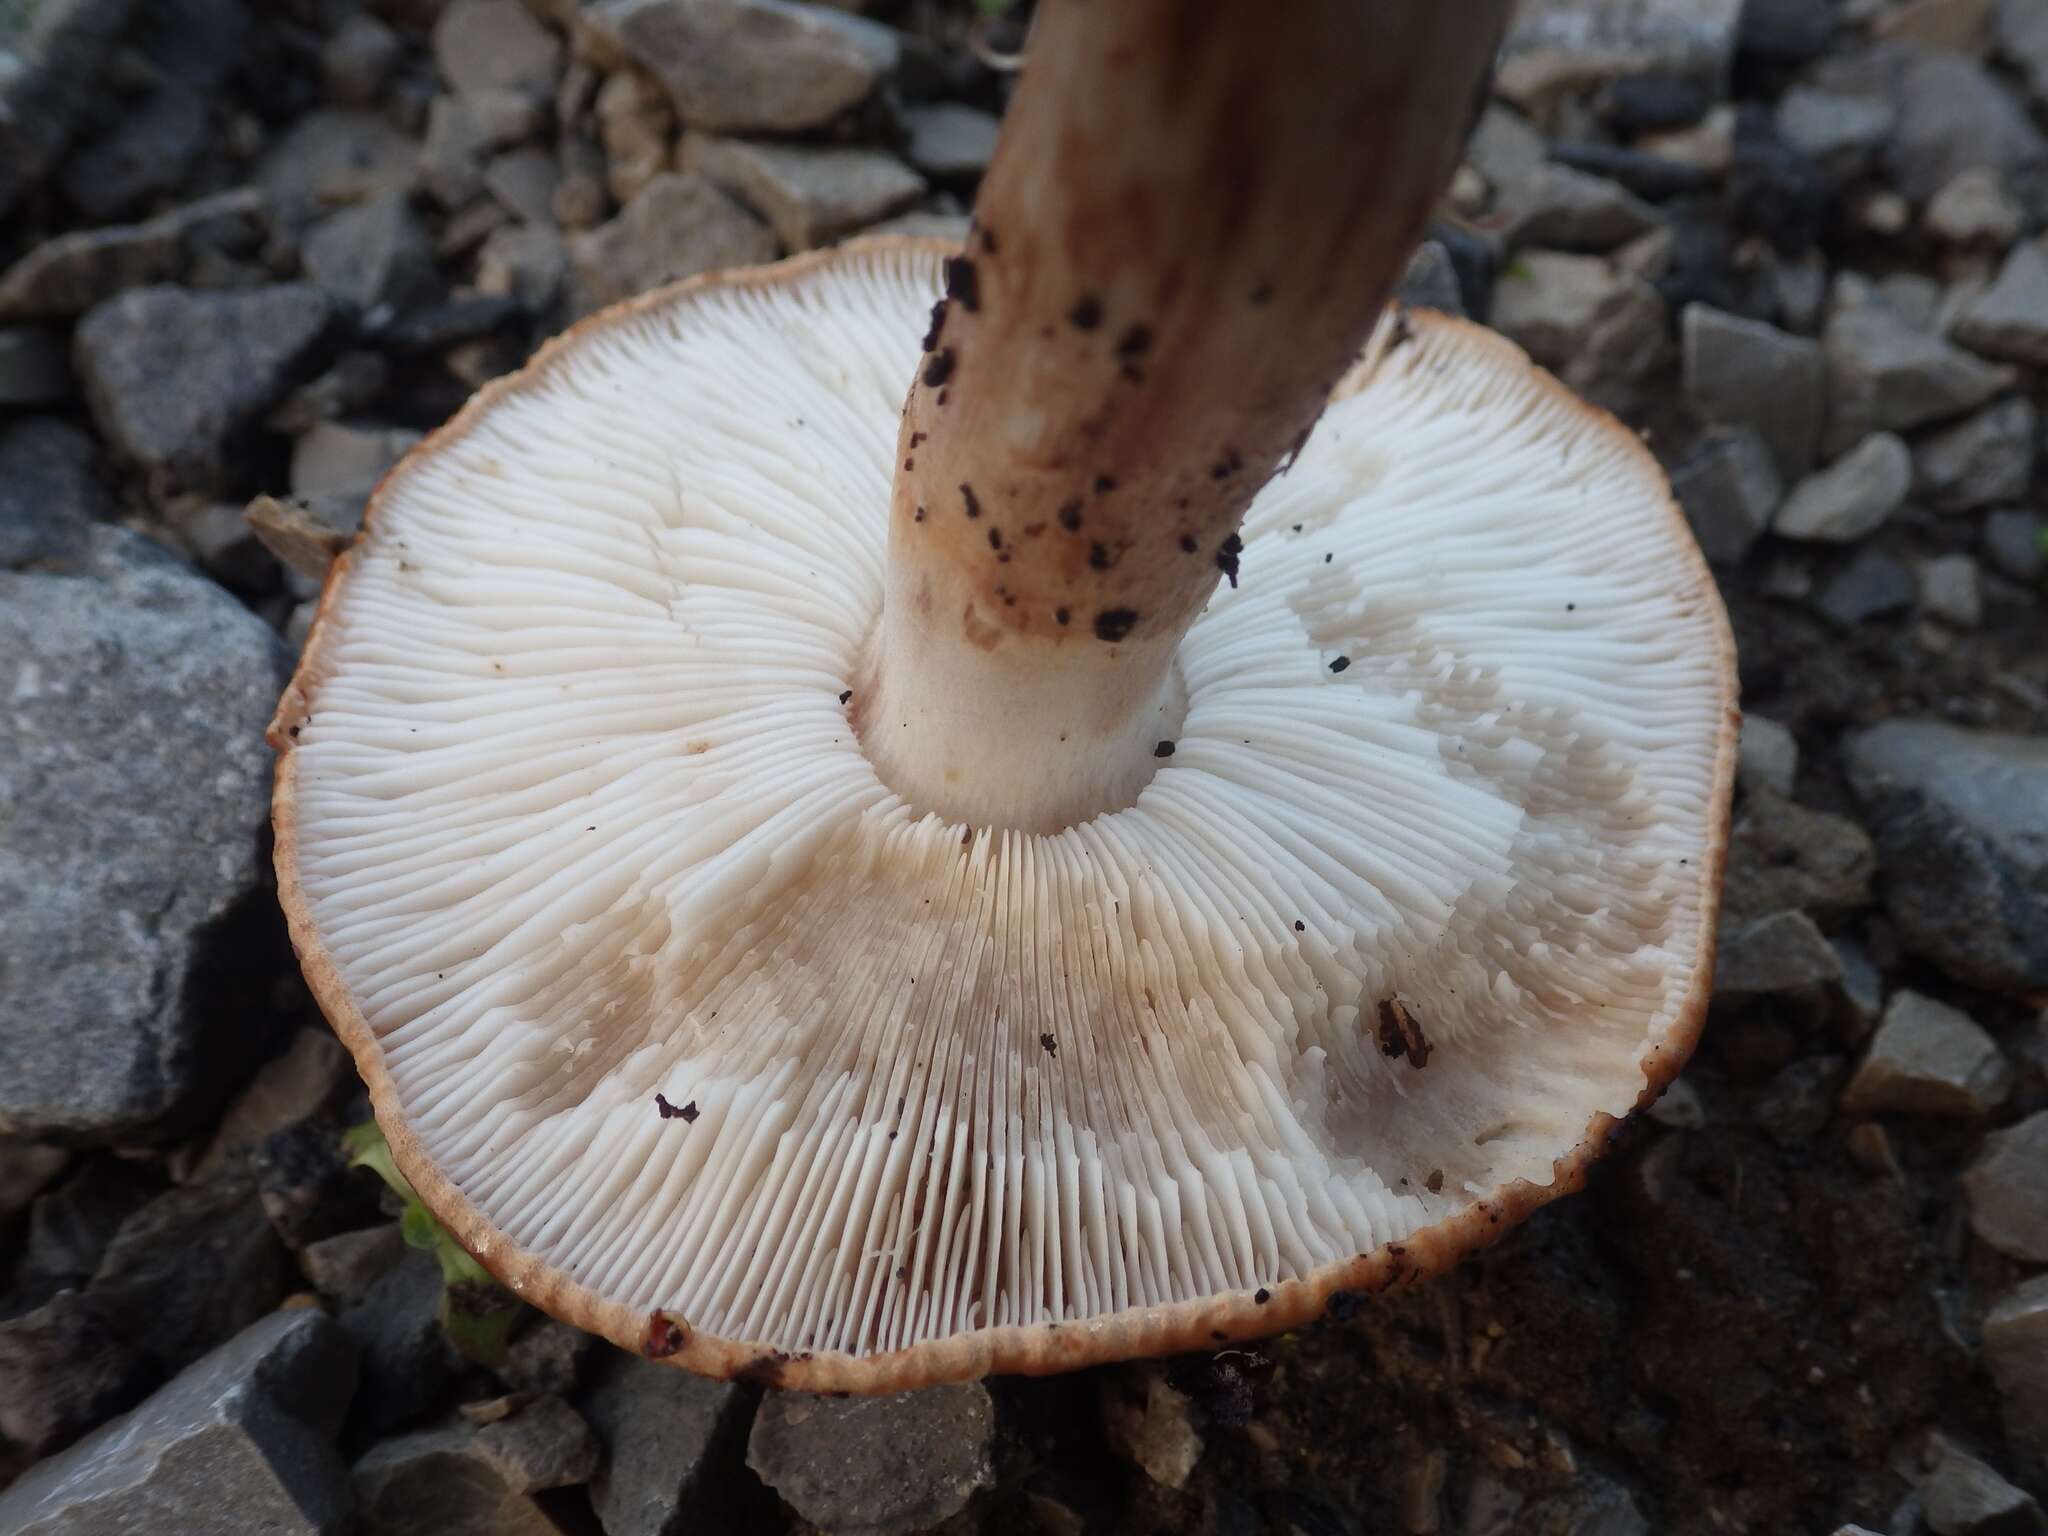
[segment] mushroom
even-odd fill
[[[1493,334],[1436,314],[1382,315],[1387,294],[1448,172],[1506,5],[1046,0],[966,248],[884,239],[681,283],[583,321],[418,447],[376,492],[362,539],[334,564],[310,641],[273,726],[280,888],[309,982],[364,1075],[399,1168],[458,1240],[526,1299],[622,1345],[710,1374],[857,1393],[1201,1347],[1297,1325],[1344,1297],[1430,1276],[1579,1181],[1618,1121],[1672,1080],[1702,1024],[1735,751],[1732,645],[1711,578],[1648,451]]]

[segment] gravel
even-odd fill
[[[801,1394],[769,1392],[757,1414],[747,1448],[747,1465],[807,1522],[848,1536],[914,1530],[940,1523],[964,1509],[974,1494],[992,1484],[993,1405],[986,1387],[974,1382],[874,1398],[827,1399]]]
[[[1814,542],[1847,543],[1858,541],[1882,526],[1902,505],[1912,484],[1913,464],[1911,452],[1900,438],[1890,433],[1876,433],[1826,467],[1795,485],[1774,518],[1773,531],[1782,537]]]
[[[702,1379],[607,1348],[597,1368],[593,1385],[577,1402],[602,1444],[605,1456],[591,1486],[592,1502],[608,1536],[684,1536],[721,1517],[734,1517],[738,1508],[733,1471],[748,1406],[738,1386]]]
[[[1683,383],[1688,403],[1704,423],[1748,426],[1759,431],[1770,445],[1778,471],[1789,478],[1803,475],[1813,466],[1827,409],[1827,364],[1822,347],[1810,339],[1793,336],[1770,325],[1723,313],[1703,304],[1691,304],[1681,315]]]
[[[1860,1114],[1893,1112],[1981,1117],[1996,1109],[2010,1094],[2015,1075],[1991,1036],[1962,1011],[1907,989],[1895,994],[1887,1006],[1879,1028],[1841,1103],[1846,1112]]]

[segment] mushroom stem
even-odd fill
[[[1359,355],[1450,172],[1508,10],[1504,0],[1040,0],[1030,54],[962,255],[951,263],[904,416],[892,506],[886,598],[859,720],[880,774],[916,807],[974,823],[1046,832],[1130,803],[1151,776],[1182,709],[1172,657],[1219,580],[1238,581],[1236,530],[1253,496],[1304,442],[1332,386]]]

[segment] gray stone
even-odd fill
[[[591,1484],[591,1500],[608,1536],[681,1536],[718,1527],[719,1519],[733,1512],[729,1467],[736,1464],[739,1437],[744,1433],[747,1399],[733,1383],[712,1381],[615,1351],[607,1351],[597,1370],[594,1384],[578,1403],[606,1452]]]
[[[947,182],[978,177],[986,171],[995,149],[999,120],[992,114],[959,103],[943,102],[905,107],[899,115],[906,136],[905,157],[920,173]]]
[[[2033,1536],[2048,1527],[2035,1500],[1984,1462],[1948,1444],[1920,1487],[1925,1522],[1936,1536]]]
[[[78,328],[73,356],[97,425],[112,447],[146,473],[159,496],[178,490],[225,490],[236,477],[228,461],[238,438],[258,422],[267,409],[316,368],[335,326],[328,297],[308,284],[288,284],[242,294],[200,295],[170,285],[130,290],[93,308]]]
[[[1896,720],[1856,734],[1847,743],[1848,777],[1868,816],[1885,869],[1884,900],[1905,946],[1967,983],[1996,991],[2024,992],[2048,987],[2048,812],[2048,739],[1976,732],[1929,721]]]
[[[426,1252],[410,1249],[399,1263],[373,1283],[362,1299],[342,1313],[339,1320],[361,1354],[362,1387],[353,1420],[358,1428],[374,1435],[420,1420],[441,1403],[453,1379],[455,1360],[440,1323],[442,1280],[437,1262]]]
[[[0,1496],[0,1527],[18,1536],[95,1536],[109,1532],[198,1532],[223,1530],[223,1512],[231,1511],[235,1529],[287,1536],[340,1536],[353,1512],[347,1473],[332,1441],[355,1382],[351,1351],[343,1333],[315,1310],[273,1313],[194,1364],[132,1412],[65,1451],[36,1464]]]
[[[83,433],[53,418],[31,418],[0,426],[0,571],[75,559],[87,549],[92,524],[111,515],[112,507],[93,474],[96,456],[93,444]]]
[[[656,80],[636,70],[624,69],[610,76],[596,95],[595,108],[604,147],[606,187],[620,204],[630,202],[653,178],[669,168],[673,159],[674,114],[665,94]]]
[[[2023,500],[2031,483],[2040,438],[2037,411],[2027,399],[2016,397],[1997,403],[1955,425],[1923,437],[1914,447],[1914,492],[1919,499],[1943,512],[1965,512],[2000,503]]]
[[[1763,789],[1787,799],[1792,795],[1799,759],[1797,740],[1786,726],[1758,714],[1746,713],[1741,723],[1738,747],[1737,781],[1748,794]]]
[[[1950,330],[1957,342],[1981,355],[2038,365],[2048,365],[2048,246],[2036,239],[2014,247],[1991,286],[1961,306]]]
[[[1842,977],[1840,961],[1811,919],[1803,912],[1789,911],[1772,914],[1724,933],[1717,947],[1714,983],[1715,1000],[1739,1003],[1774,994],[1797,992],[1838,983]]]
[[[0,8],[0,216],[4,216],[24,192],[41,181],[55,166],[74,129],[96,99],[100,63],[135,9],[135,0],[44,0],[37,5]]]
[[[1994,16],[1994,35],[1998,51],[2024,76],[2035,102],[2048,106],[2048,13],[2031,0],[1998,0]]]
[[[1753,427],[1717,428],[1703,435],[1693,452],[1672,475],[1672,488],[1701,547],[1709,560],[1721,565],[1737,565],[1769,525],[1783,499],[1784,486],[1769,445]]]
[[[1890,433],[1876,433],[1825,468],[1803,479],[1789,494],[1774,520],[1773,531],[1783,537],[1815,542],[1846,543],[1857,541],[1882,526],[1903,503],[1912,483],[1913,463],[1910,451],[1901,439]]]
[[[1980,64],[1956,53],[1939,50],[1911,50],[1897,80],[1898,122],[1883,155],[1883,164],[1897,190],[1913,202],[1925,202],[1965,170],[1991,168],[2012,183],[2048,162],[2048,144],[2006,84]]]
[[[1616,182],[1548,160],[1499,190],[1489,225],[1497,222],[1501,239],[1510,250],[1533,246],[1569,251],[1606,252],[1662,225],[1662,215]]]
[[[0,409],[60,404],[71,399],[75,392],[66,342],[57,332],[42,327],[22,326],[0,326]]]
[[[391,193],[330,213],[308,232],[301,253],[306,278],[339,302],[365,312],[385,307],[401,311],[432,301],[440,289],[433,246],[403,193]]]
[[[1970,1117],[1987,1114],[2009,1097],[2015,1075],[1993,1039],[1964,1012],[1906,989],[1892,996],[1865,1058],[1846,1089],[1842,1108],[1853,1115],[1892,1112]]]
[[[1923,212],[1923,224],[1930,234],[1952,245],[2006,247],[2018,236],[2024,224],[2024,210],[2006,189],[2002,179],[1994,169],[1981,167],[1961,172],[1938,192]]]
[[[912,1531],[941,1522],[962,1510],[976,1492],[993,1484],[991,1455],[995,1413],[985,1386],[970,1382],[875,1398],[828,1399],[797,1393],[769,1392],[757,1413],[748,1444],[747,1464],[809,1523],[846,1534]]]
[[[123,289],[185,277],[199,251],[245,254],[259,245],[269,225],[264,195],[255,188],[240,188],[190,203],[146,222],[78,231],[53,238],[33,248],[0,277],[0,318],[64,317],[79,314]]]
[[[0,1225],[11,1223],[70,1165],[72,1154],[65,1148],[10,1138],[0,1138]]]
[[[579,1389],[588,1374],[600,1343],[594,1336],[553,1319],[541,1317],[511,1341],[504,1364],[495,1371],[500,1380],[515,1391],[572,1395]]]
[[[235,968],[261,964],[269,944],[261,834],[268,823],[271,763],[261,735],[284,679],[284,658],[270,629],[225,593],[137,535],[103,525],[89,528],[82,553],[58,571],[0,575],[0,641],[14,729],[0,737],[0,1049],[0,1128],[86,1140],[134,1140],[177,1132],[234,1085],[230,1042],[242,1026],[231,1004],[252,984],[268,991],[269,971],[237,981]],[[147,732],[150,752],[133,751],[137,732]]]
[[[504,1418],[479,1426],[457,1419],[374,1446],[354,1465],[353,1479],[366,1536],[558,1536],[559,1528],[530,1494],[584,1482],[596,1468],[599,1448],[587,1424],[560,1398],[542,1397]]]
[[[879,151],[857,148],[811,148],[691,135],[685,139],[681,158],[685,170],[702,173],[760,213],[789,250],[811,249],[896,211],[924,193],[925,182],[901,162]]]
[[[539,124],[539,115],[530,99],[513,92],[489,91],[463,96],[439,96],[433,100],[418,158],[418,181],[444,209],[457,210],[484,192],[486,163],[493,153],[527,140]]]
[[[1720,93],[1733,55],[1742,6],[1739,0],[1528,0],[1517,7],[1502,49],[1496,88],[1504,98],[1526,107],[1538,107],[1559,96],[1626,76],[1653,74],[1700,82]]]
[[[535,224],[505,226],[493,231],[477,253],[476,286],[481,293],[509,295],[535,314],[547,312],[559,295],[569,272],[568,246],[560,233],[551,227]]]
[[[329,98],[347,107],[366,107],[375,103],[404,49],[399,35],[379,18],[367,12],[359,12],[343,21],[321,49],[321,69]]]
[[[1776,121],[1780,134],[1792,146],[1838,177],[1860,171],[1886,142],[1896,122],[1896,109],[1884,99],[1841,94],[1799,85],[1787,91],[1777,107]]]
[[[548,151],[537,148],[524,148],[497,155],[487,166],[484,176],[485,188],[502,207],[529,224],[551,225],[553,221],[552,203],[560,176],[554,157]]]
[[[432,30],[434,60],[441,75],[459,95],[496,91],[510,91],[541,101],[552,99],[562,63],[561,43],[520,0],[454,0],[441,13]]]
[[[267,148],[254,169],[254,178],[277,218],[289,229],[301,229],[331,207],[410,190],[416,179],[421,147],[378,114],[366,111],[323,108],[305,114]]]
[[[324,422],[297,438],[289,467],[292,492],[304,496],[326,491],[366,489],[374,485],[421,440],[422,434],[412,429],[362,423]]]
[[[1879,1018],[1884,1000],[1882,977],[1866,951],[1852,939],[1836,938],[1830,941],[1842,963],[1844,975],[1839,994],[1843,1007],[1838,1018],[1848,1039],[1859,1040],[1868,1036]]]
[[[1110,1447],[1161,1487],[1184,1490],[1202,1455],[1205,1445],[1194,1404],[1187,1394],[1170,1385],[1163,1368],[1146,1362],[1102,1374],[1100,1385],[1104,1426]]]
[[[323,1027],[296,1030],[285,1049],[261,1065],[222,1115],[213,1137],[188,1174],[200,1178],[218,1168],[236,1149],[253,1146],[322,1112],[354,1078],[350,1058],[335,1036]]]
[[[207,147],[210,134],[208,97],[184,82],[168,79],[116,116],[101,136],[74,149],[65,161],[59,179],[67,200],[92,222],[102,222],[133,213],[145,200],[174,192],[182,184]]]
[[[769,229],[707,177],[688,173],[659,175],[611,221],[571,239],[571,308],[577,316],[669,282],[717,268],[765,262],[776,254],[775,237]]]
[[[1688,402],[1702,421],[1715,425],[1748,425],[1757,429],[1770,445],[1780,473],[1792,478],[1812,468],[1827,410],[1827,362],[1822,346],[1809,339],[1793,336],[1764,323],[1731,315],[1698,303],[1686,306],[1681,319],[1683,375]]]
[[[1963,1177],[1972,1228],[1977,1236],[2002,1252],[2030,1264],[2048,1264],[2048,1111],[2037,1112],[2008,1129],[1987,1135],[1980,1156]]]
[[[1597,257],[1531,250],[1519,254],[1495,284],[1490,324],[1528,350],[1532,358],[1596,403],[1625,415],[1635,407],[1641,382],[1667,357],[1663,302],[1651,285]]]
[[[363,1300],[373,1286],[403,1259],[406,1249],[398,1224],[388,1223],[376,1227],[341,1233],[309,1243],[298,1252],[298,1261],[307,1280],[322,1294],[346,1306]]]
[[[1789,910],[1803,911],[1825,925],[1869,905],[1877,859],[1870,838],[1853,820],[1808,809],[1763,787],[1749,794],[1732,834],[1723,895],[1724,922],[1733,927]]]
[[[1882,551],[1864,547],[1823,582],[1812,598],[1812,607],[1831,622],[1844,628],[1909,610],[1917,599],[1917,586],[1911,571],[1901,561]]]
[[[1982,1356],[2001,1397],[2008,1440],[2033,1477],[2048,1470],[2048,1273],[2023,1281],[1992,1306],[1982,1325]]]
[[[605,0],[586,11],[583,23],[661,79],[678,114],[689,127],[718,133],[791,132],[819,126],[868,97],[896,68],[901,50],[895,33],[883,25],[824,6],[780,0]]]
[[[1975,629],[1981,624],[1983,616],[1983,590],[1980,570],[1974,558],[1966,553],[1953,553],[1920,561],[1915,570],[1919,611],[1958,629]]]
[[[1897,432],[1955,417],[1987,403],[2011,384],[2012,371],[1989,364],[1916,328],[1884,304],[1867,304],[1835,311],[1823,332],[1833,400],[1825,447],[1829,453],[1841,452],[1877,430]]]
[[[1540,133],[1520,114],[1498,102],[1489,102],[1479,119],[1466,148],[1467,160],[1497,192],[1542,168],[1548,158],[1548,146]]]
[[[1448,252],[1442,244],[1431,239],[1419,243],[1395,292],[1395,301],[1409,307],[1419,307],[1462,316],[1465,312],[1456,272]]]
[[[2014,581],[2035,582],[2048,570],[2048,523],[2038,514],[2017,509],[1992,512],[1985,522],[1984,547],[1986,556],[2001,573]]]

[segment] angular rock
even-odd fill
[[[959,103],[941,102],[904,108],[899,117],[907,137],[904,157],[919,171],[935,179],[948,182],[975,178],[985,172],[993,156],[999,120],[992,114]]]
[[[1538,171],[1548,158],[1549,149],[1542,135],[1519,113],[1495,100],[1486,105],[1466,147],[1467,162],[1475,167],[1496,192],[1503,191]]]
[[[1664,308],[1655,288],[1597,257],[1533,250],[1520,253],[1496,283],[1489,323],[1527,349],[1536,362],[1555,371],[1565,383],[1602,405],[1625,413],[1634,406],[1637,387],[1664,357]]]
[[[354,1465],[353,1480],[366,1536],[556,1536],[560,1528],[530,1496],[534,1492],[581,1483],[596,1469],[599,1449],[588,1425],[561,1399],[544,1396],[508,1417],[479,1427],[459,1419],[376,1445]]]
[[[280,954],[259,839],[268,824],[271,764],[261,736],[284,678],[284,658],[270,629],[225,593],[138,535],[101,524],[88,529],[82,552],[60,571],[0,575],[0,653],[16,659],[10,706],[14,730],[0,734],[0,1050],[0,1127],[90,1141],[129,1141],[178,1132],[234,1086],[237,1008],[253,992],[267,995]],[[146,723],[151,751],[134,752],[135,731]]]
[[[1509,250],[1532,246],[1571,251],[1606,252],[1660,226],[1663,221],[1655,209],[1612,180],[1553,162],[1546,162],[1499,190],[1490,224],[1497,222],[1502,240]]]
[[[1978,1237],[2004,1253],[2029,1264],[2048,1264],[2048,1110],[2038,1112],[2008,1129],[1986,1135],[1980,1156],[1962,1178],[1972,1229]]]
[[[385,306],[401,311],[432,300],[440,287],[433,246],[404,193],[388,193],[329,214],[309,231],[300,251],[306,278],[339,302],[362,312]]]
[[[923,194],[925,182],[899,160],[878,151],[854,148],[812,148],[723,139],[693,133],[683,142],[683,168],[705,175],[761,214],[791,251],[814,248],[895,211]]]
[[[832,1399],[771,1391],[758,1410],[748,1444],[747,1464],[809,1523],[848,1533],[916,1530],[958,1514],[978,1490],[992,1485],[993,1404],[979,1382],[928,1388],[887,1397]]]
[[[1652,74],[1701,83],[1718,92],[1733,60],[1742,0],[1529,0],[1516,8],[1501,54],[1495,90],[1519,106],[1538,107],[1559,96],[1626,76]]]
[[[1976,61],[1944,50],[1915,50],[1907,53],[1896,83],[1897,125],[1884,151],[1883,164],[1897,190],[1914,203],[1925,202],[1962,172],[1979,168],[1993,169],[2009,182],[2021,180],[2048,162],[2048,144],[2006,84]]]
[[[240,188],[191,203],[143,223],[78,231],[53,238],[33,248],[0,277],[0,318],[64,317],[79,314],[123,289],[184,277],[199,252],[244,253],[259,244],[268,226],[265,199],[255,188]]]
[[[1838,454],[1876,431],[1897,432],[1958,416],[1989,402],[2011,383],[2011,371],[1988,364],[1918,329],[1883,304],[1869,304],[1834,312],[1823,333],[1833,399],[1824,449]]]
[[[1941,512],[1964,512],[2024,498],[2031,483],[2040,439],[2038,415],[2030,401],[2018,396],[1995,404],[1957,424],[1924,437],[1913,447],[1915,496]]]
[[[2035,1500],[1985,1463],[1951,1445],[1946,1447],[1920,1488],[1925,1521],[1935,1536],[2033,1536],[2048,1527]]]
[[[1745,792],[1767,791],[1788,800],[1793,790],[1799,758],[1798,744],[1791,731],[1783,725],[1758,714],[1744,714],[1739,733],[1737,778]],[[1803,904],[1792,902],[1781,905],[1791,906]]]
[[[1959,343],[1980,355],[2037,365],[2048,365],[2048,245],[2037,239],[2014,247],[1991,286],[1964,304],[1955,317],[1950,332]]]
[[[608,1536],[677,1536],[714,1527],[733,1510],[729,1471],[745,1421],[746,1398],[733,1383],[712,1381],[615,1351],[606,1351],[593,1385],[578,1403],[606,1452],[591,1485],[591,1500]]]
[[[1932,557],[1919,563],[1915,570],[1919,612],[1959,629],[1976,629],[1983,620],[1983,588],[1980,570],[1974,558],[1965,552]]]
[[[464,96],[436,96],[430,109],[425,136],[418,152],[418,181],[444,209],[457,210],[483,193],[486,160],[495,152],[525,141],[538,127],[539,115],[531,100],[514,92],[490,91]]]
[[[1756,428],[1770,444],[1777,467],[1786,476],[1802,476],[1812,467],[1827,409],[1827,369],[1825,353],[1817,342],[1788,334],[1770,325],[1717,311],[1703,304],[1690,304],[1681,317],[1683,377],[1688,402],[1703,421],[1713,425],[1747,425]]]
[[[1997,0],[1994,16],[1994,36],[1998,50],[2023,76],[2037,105],[2048,104],[2048,14],[2030,0]]]
[[[354,490],[326,492],[291,502],[263,495],[252,500],[243,515],[259,542],[289,570],[316,584],[323,579],[334,556],[347,547],[360,526],[366,499]]]
[[[1997,171],[1980,167],[1960,173],[1930,200],[1923,214],[1923,223],[1930,234],[1950,244],[1962,246],[1979,245],[2004,249],[2018,236],[2024,224],[2024,209],[2007,191]]]
[[[302,116],[264,151],[253,173],[275,215],[286,228],[301,229],[331,207],[410,190],[416,178],[420,146],[376,113],[356,110],[319,108]]]
[[[520,0],[454,0],[441,13],[432,30],[434,60],[441,75],[459,95],[493,91],[511,91],[542,101],[552,99],[561,67],[562,44]]]
[[[1395,302],[1411,308],[1419,307],[1462,316],[1465,312],[1456,270],[1447,251],[1438,241],[1424,240],[1411,257],[1395,294]]]
[[[4,216],[24,192],[41,181],[57,162],[74,128],[93,104],[101,61],[129,20],[136,0],[42,0],[41,4],[0,9],[0,216]]]
[[[1917,586],[1911,571],[1899,560],[1882,551],[1864,547],[1821,585],[1812,602],[1815,609],[1832,623],[1845,628],[1910,609],[1916,600]]]
[[[95,451],[88,437],[56,419],[30,418],[0,427],[0,570],[15,570],[35,564],[73,560],[85,553],[92,524],[111,515],[111,505],[94,475]],[[0,982],[0,998],[7,995],[4,982]]]
[[[1893,1112],[1971,1117],[1987,1114],[2009,1097],[2015,1075],[1993,1039],[1964,1012],[1908,989],[1892,996],[1865,1058],[1845,1092],[1842,1108],[1853,1115]]]
[[[614,220],[574,237],[570,243],[572,312],[578,316],[635,294],[703,271],[768,261],[776,254],[776,241],[770,230],[708,178],[694,173],[658,175]]]
[[[346,1306],[361,1301],[380,1279],[396,1267],[407,1251],[397,1223],[341,1233],[313,1241],[299,1251],[298,1260],[306,1279],[322,1294]]]
[[[224,1113],[208,1147],[191,1170],[199,1178],[219,1167],[234,1150],[259,1144],[271,1135],[315,1116],[339,1095],[345,1083],[353,1082],[349,1057],[339,1041],[326,1029],[300,1029],[283,1052],[263,1064]]]
[[[819,126],[868,97],[896,68],[901,49],[894,31],[871,21],[824,6],[780,0],[605,0],[584,12],[584,23],[661,80],[679,116],[690,127],[717,133],[787,133]]]
[[[573,1395],[588,1375],[600,1343],[594,1336],[552,1319],[540,1318],[511,1341],[504,1364],[495,1372],[506,1385],[516,1391]]]
[[[2020,582],[2036,582],[2048,568],[2048,521],[2032,512],[2010,510],[1993,512],[1986,520],[1984,530],[1984,548],[1986,556],[1997,570],[2010,579]]]
[[[135,1410],[61,1454],[39,1462],[0,1495],[0,1527],[17,1536],[94,1536],[107,1532],[193,1532],[220,1529],[223,1511],[233,1511],[234,1528],[286,1536],[342,1536],[353,1507],[346,1470],[332,1442],[354,1386],[354,1364],[345,1334],[315,1310],[272,1313],[190,1367]]]
[[[327,422],[316,426],[295,441],[290,468],[291,489],[300,496],[325,491],[367,488],[377,482],[422,439],[417,430],[372,424]]]
[[[2008,1439],[2035,1477],[2048,1468],[2048,1273],[2025,1280],[1999,1300],[1986,1315],[1982,1329],[1982,1356],[2000,1395]]]
[[[1794,255],[1816,246],[1825,230],[1834,190],[1828,176],[1814,161],[1780,135],[1770,114],[1760,106],[1745,105],[1737,112],[1727,190],[1728,215],[1737,230],[1755,232],[1783,255]]]
[[[524,148],[495,156],[486,168],[484,176],[485,188],[502,207],[528,224],[546,226],[553,223],[552,203],[560,179],[554,157],[540,148]]]
[[[1913,467],[1911,452],[1900,438],[1890,433],[1876,433],[1825,468],[1803,479],[1789,494],[1773,522],[1773,531],[1782,537],[1818,542],[1847,543],[1859,540],[1883,525],[1903,503],[1911,487]]]
[[[1711,563],[1737,565],[1767,528],[1782,502],[1784,487],[1772,451],[1760,433],[1750,426],[1715,429],[1703,435],[1693,452],[1672,475],[1672,488],[1702,549]]]
[[[1775,994],[1797,992],[1838,983],[1842,977],[1841,962],[1813,922],[1804,912],[1786,911],[1763,917],[1725,934],[1717,946],[1713,993],[1717,1002],[1740,1003]]]
[[[1564,141],[1551,147],[1552,165],[1619,187],[1636,198],[1659,204],[1676,198],[1709,194],[1732,158],[1732,138],[1726,142],[1727,156],[1722,154],[1718,120],[1679,134],[1661,135],[1632,149],[1586,141]],[[1588,197],[1577,203],[1581,209],[1613,207],[1605,193],[1598,200]],[[1552,192],[1553,206],[1573,207],[1572,195]],[[1661,216],[1642,233],[1663,228]],[[1560,238],[1543,243],[1566,245],[1568,240]]]
[[[321,70],[329,98],[347,107],[369,107],[377,101],[390,74],[405,49],[398,34],[377,17],[361,11],[342,22],[321,50]]]
[[[11,1138],[0,1138],[0,1225],[10,1223],[55,1181],[71,1163],[71,1153],[64,1148]]]
[[[267,409],[316,368],[335,328],[328,297],[310,285],[288,283],[245,294],[202,295],[169,285],[130,290],[94,308],[78,327],[75,360],[97,425],[115,449],[146,473],[158,492],[225,489],[235,477],[228,461],[238,437],[255,425]]]
[[[1111,1448],[1164,1488],[1184,1489],[1203,1453],[1204,1443],[1192,1399],[1169,1383],[1162,1368],[1134,1366],[1102,1376],[1101,1390],[1104,1425]]]
[[[34,1203],[30,1218],[25,1268],[17,1295],[41,1288],[44,1279],[58,1282],[47,1289],[84,1286],[95,1273],[120,1227],[164,1190],[160,1171],[116,1157],[89,1157],[72,1177]]]
[[[2024,992],[2048,987],[2048,805],[2048,739],[1969,731],[1937,722],[1896,720],[1853,735],[1846,744],[1848,778],[1867,814],[1885,870],[1883,899],[1906,947],[1969,984],[1996,991]]]
[[[1896,109],[1882,98],[1844,95],[1801,85],[1785,93],[1778,106],[1775,120],[1779,132],[1787,142],[1834,175],[1845,177],[1859,173],[1887,141],[1896,123]]]
[[[160,1377],[132,1348],[128,1336],[113,1325],[120,1321],[108,1305],[74,1290],[62,1290],[38,1307],[0,1322],[0,1441],[19,1447],[30,1457],[47,1456],[140,1399]],[[6,1509],[7,1494],[0,1492],[0,1512]]]
[[[568,246],[560,233],[548,225],[526,224],[499,228],[486,239],[477,256],[476,285],[480,293],[511,296],[529,311],[539,315],[549,310],[565,283],[569,268]]]
[[[428,1253],[411,1249],[400,1263],[372,1284],[362,1300],[341,1313],[340,1322],[361,1355],[362,1388],[352,1420],[362,1430],[375,1435],[399,1428],[429,1414],[442,1402],[454,1376],[455,1360],[440,1323],[442,1281],[438,1265]]]

